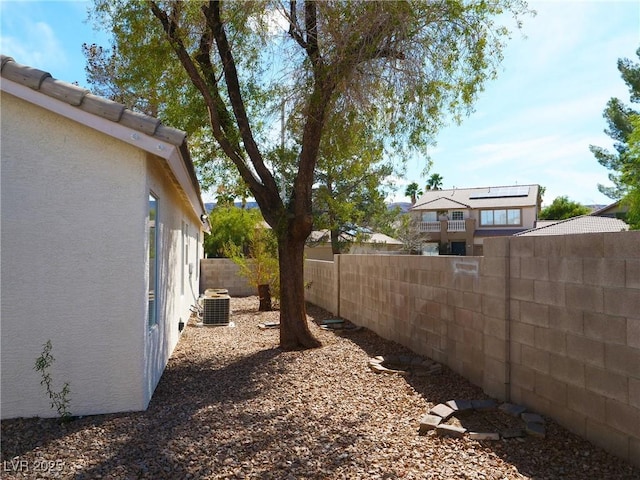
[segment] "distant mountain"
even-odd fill
[[[608,205],[593,204],[589,204],[591,205],[584,205],[588,208],[593,212],[604,208]]]
[[[392,209],[396,207],[399,207],[403,214],[407,212],[411,209],[412,205],[410,202],[394,202],[392,203],[387,204],[388,208],[388,209]]]

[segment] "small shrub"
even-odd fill
[[[55,408],[60,416],[60,419],[65,422],[71,420],[71,414],[69,410],[69,405],[70,401],[69,397],[70,393],[69,383],[65,382],[61,391],[56,393],[53,389],[53,380],[49,370],[55,361],[55,359],[51,354],[52,344],[50,339],[43,346],[43,350],[40,356],[35,360],[34,370],[40,372],[42,379],[40,383],[44,386],[51,402],[51,409]]]

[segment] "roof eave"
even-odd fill
[[[179,145],[174,144],[177,140],[180,132],[174,129],[162,129],[159,136],[151,136],[124,123],[135,123],[135,114],[131,111],[131,122],[115,122],[109,119],[84,110],[3,76],[0,89],[5,92],[30,103],[34,104],[93,129],[166,160],[169,166],[185,193],[194,212],[201,220],[206,231],[210,230],[205,209],[195,171],[186,143],[186,134],[182,133],[182,140]],[[166,131],[167,135],[162,134]]]

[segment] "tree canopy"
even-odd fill
[[[577,202],[571,200],[566,196],[555,197],[552,204],[542,209],[539,215],[539,219],[544,220],[562,220],[590,213],[591,210],[587,207]]]
[[[225,257],[225,247],[230,244],[236,246],[242,253],[247,251],[254,231],[262,220],[260,213],[256,210],[247,210],[236,207],[232,205],[219,205],[210,212],[209,217],[209,222],[211,226],[211,230],[209,234],[205,234],[204,249],[209,257]]]
[[[627,105],[618,98],[611,98],[603,112],[603,116],[607,122],[606,134],[614,140],[613,151],[597,146],[590,146],[591,151],[599,163],[611,171],[608,176],[613,186],[598,185],[599,190],[606,195],[615,200],[622,199],[622,203],[627,205],[629,209],[626,220],[631,224],[632,228],[640,228],[640,152],[638,148],[638,141],[640,137],[640,124],[638,120],[640,113]],[[623,80],[629,89],[631,103],[640,103],[640,64],[627,59],[619,59],[617,66]],[[640,59],[640,47],[635,53]]]
[[[523,0],[419,1],[378,2],[372,1],[319,2],[311,1],[212,1],[207,2],[96,0],[95,14],[99,24],[113,33],[114,66],[131,84],[140,98],[157,98],[158,114],[196,137],[196,149],[210,160],[201,164],[200,172],[205,178],[217,175],[213,160],[233,165],[257,202],[265,219],[278,237],[281,282],[280,345],[286,349],[319,346],[308,329],[304,305],[303,248],[313,224],[312,193],[324,142],[359,138],[352,129],[366,124],[369,138],[382,143],[400,159],[410,149],[420,149],[432,142],[438,129],[451,119],[458,121],[469,112],[484,84],[495,76],[509,29],[495,20],[516,17],[516,28],[527,9]],[[290,132],[285,146],[276,131],[283,102],[288,104]],[[360,121],[344,121],[342,130],[334,129],[327,135],[329,122],[353,118]],[[343,159],[355,163],[357,155]]]

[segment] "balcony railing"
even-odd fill
[[[447,230],[450,232],[464,232],[465,230],[465,220],[450,220],[446,223],[448,223]]]
[[[424,222],[419,222],[419,227],[421,232],[440,232],[442,229],[442,222],[438,221]],[[462,232],[466,231],[465,226],[465,220],[446,220],[447,228],[447,232]]]
[[[421,232],[440,232],[441,230],[441,223],[439,222],[427,222],[421,221],[423,222],[419,222],[419,228]]]

